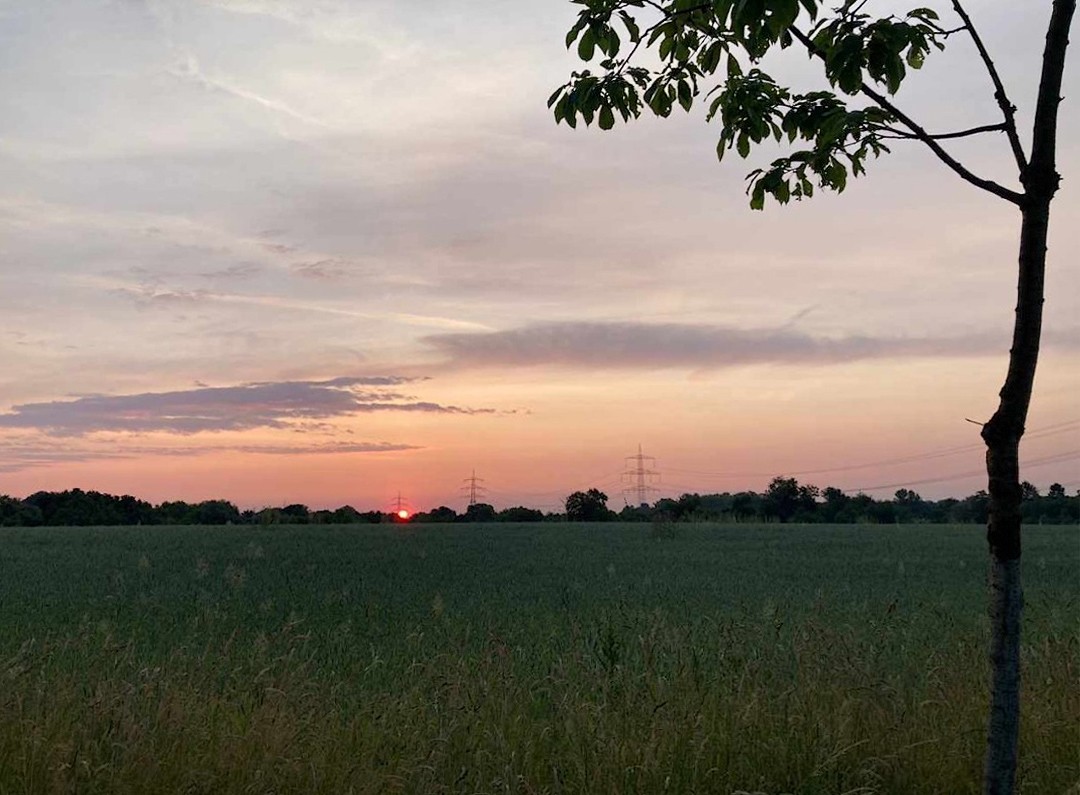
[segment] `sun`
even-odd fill
[[[400,509],[396,514],[399,519],[403,521],[408,520],[410,516],[409,510],[404,509]]]

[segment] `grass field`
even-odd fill
[[[0,793],[385,793],[973,793],[978,791],[987,691],[984,530],[975,526],[823,527],[679,526],[672,538],[653,539],[648,525],[531,525],[77,529],[0,529]],[[1076,792],[1080,773],[1080,536],[1076,527],[1026,530],[1025,674],[1020,781],[1024,793]]]

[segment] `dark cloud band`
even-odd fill
[[[190,434],[207,431],[240,431],[253,429],[290,427],[295,423],[376,412],[419,412],[441,414],[493,413],[493,409],[471,409],[418,400],[393,389],[416,379],[394,376],[360,377],[346,376],[323,381],[264,382],[225,387],[204,387],[188,390],[115,396],[95,395],[66,400],[15,405],[7,414],[0,414],[0,428],[21,428],[42,430],[54,435],[74,436],[101,431],[124,432],[163,432]]]
[[[818,337],[788,329],[744,329],[702,324],[665,324],[569,322],[533,325],[489,333],[445,333],[427,336],[424,341],[445,357],[450,367],[499,367],[547,365],[596,368],[622,368],[727,367],[756,364],[834,364],[864,360],[923,357],[932,358],[981,356],[1005,353],[1008,340],[987,334],[952,337],[878,337],[858,335],[833,338]],[[1077,347],[1076,333],[1055,336],[1054,341]]]
[[[238,453],[260,455],[313,455],[405,452],[424,449],[415,445],[386,442],[337,442],[287,445],[279,444],[256,445],[172,446],[113,446],[107,449],[97,446],[84,446],[41,440],[17,443],[0,444],[0,473],[16,472],[37,467],[107,460],[121,460],[156,456],[187,457],[225,453]]]

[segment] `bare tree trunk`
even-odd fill
[[[992,688],[984,782],[985,795],[1006,795],[1013,791],[1018,749],[1020,681],[1020,641],[1023,600],[1020,565],[1021,549],[1021,497],[1018,455],[1032,391],[1041,332],[1049,200],[1037,207],[1024,209],[1020,251],[1020,272],[1016,318],[1009,370],[998,410],[983,429],[989,480],[990,510],[987,536],[991,554],[990,597]]]
[[[990,594],[992,689],[984,779],[984,795],[1010,795],[1014,789],[1018,749],[1020,702],[1020,640],[1023,599],[1021,580],[1021,492],[1018,456],[1033,387],[1041,336],[1045,268],[1050,204],[1060,180],[1055,163],[1057,115],[1068,35],[1077,0],[1055,0],[1047,33],[1034,124],[1031,160],[1021,177],[1024,185],[1016,314],[1007,376],[1001,391],[999,407],[981,432],[985,442],[990,501],[988,540],[991,555]]]

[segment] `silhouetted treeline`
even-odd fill
[[[118,496],[92,491],[73,489],[61,492],[37,492],[22,500],[0,494],[0,526],[105,526],[128,525],[247,525],[314,524],[326,525],[390,523],[402,521],[393,514],[376,510],[360,511],[348,505],[332,510],[311,510],[307,505],[297,504],[243,511],[227,500],[209,500],[195,503],[168,501],[156,506],[129,495]],[[558,519],[563,517],[520,506],[497,511],[489,504],[479,503],[470,506],[461,514],[446,506],[410,516],[409,522],[525,522]]]
[[[646,508],[627,507],[611,517],[622,521],[649,520],[659,517],[680,521],[776,522],[853,524],[860,523],[986,523],[989,510],[989,494],[981,490],[965,498],[924,499],[915,491],[903,488],[896,491],[892,499],[879,500],[863,493],[848,495],[838,488],[799,484],[796,478],[774,478],[764,493],[751,492],[708,494],[684,494],[677,499],[665,498]],[[1060,483],[1052,484],[1044,496],[1030,483],[1025,482],[1022,520],[1029,524],[1072,524],[1080,522],[1080,492],[1069,497]]]
[[[565,513],[547,513],[520,505],[500,510],[487,503],[472,504],[461,514],[446,505],[413,515],[407,520],[413,523],[584,521],[650,521],[656,519],[676,521],[839,523],[986,523],[989,497],[983,490],[962,499],[926,500],[910,489],[899,489],[891,499],[879,500],[865,494],[848,495],[836,488],[801,484],[794,478],[777,478],[761,493],[751,491],[711,494],[684,494],[676,499],[664,498],[649,506],[627,506],[617,513],[607,507],[607,495],[595,488],[567,496]],[[376,510],[360,511],[348,505],[332,510],[312,510],[302,503],[246,511],[225,500],[210,500],[194,503],[171,501],[155,505],[128,495],[118,496],[74,489],[61,492],[38,492],[23,499],[0,495],[0,526],[223,525],[264,525],[287,524],[347,525],[401,522],[394,514]],[[1031,484],[1024,482],[1023,522],[1031,524],[1067,524],[1080,522],[1080,493],[1069,496],[1060,484],[1052,484],[1044,496]]]

